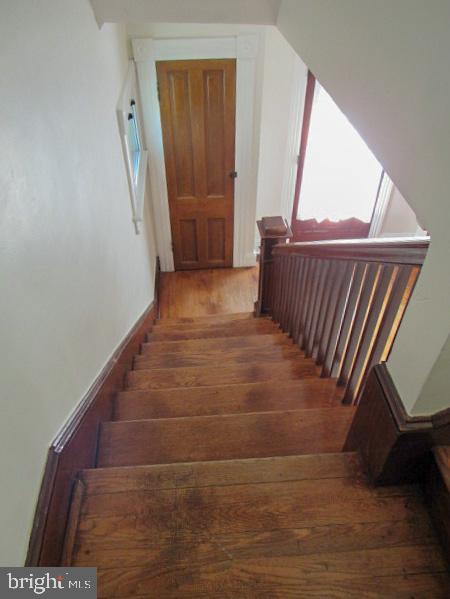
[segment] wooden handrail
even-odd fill
[[[343,403],[357,403],[368,373],[373,366],[387,359],[428,249],[430,238],[361,239],[292,243],[268,241],[262,234],[263,259],[260,264],[260,284],[257,305],[259,311],[270,315],[293,340],[321,367],[321,377],[336,377],[337,385],[345,387]]]
[[[292,243],[285,245],[276,245],[273,249],[273,254],[296,254],[321,258],[332,258],[346,260],[356,260],[370,262],[378,262],[399,264],[422,265],[429,247],[430,237],[403,237],[389,239],[383,238],[342,240],[322,241],[302,243]]]

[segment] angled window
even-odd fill
[[[137,233],[139,232],[139,224],[143,219],[143,210],[147,169],[147,152],[144,148],[140,119],[139,102],[134,61],[130,61],[127,75],[117,107],[117,114],[130,194],[132,213],[132,217]]]
[[[135,100],[133,98],[130,103],[130,111],[128,115],[128,139],[130,155],[130,160],[132,168],[132,176],[134,184],[136,185],[138,181],[139,167],[141,155],[141,146],[139,130],[137,119],[136,104]]]

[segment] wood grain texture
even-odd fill
[[[316,376],[315,365],[309,360],[302,360],[275,362],[269,366],[256,362],[250,362],[243,364],[201,367],[170,368],[145,370],[134,370],[127,373],[126,378],[126,389],[164,389],[180,387],[193,387],[225,385],[274,380],[297,379]]]
[[[230,175],[235,169],[235,95],[236,61],[232,59],[222,60],[199,60],[161,61],[156,64],[160,97],[161,115],[167,183],[175,265],[176,270],[231,266],[233,254],[234,181]]]
[[[337,388],[333,379],[323,380],[315,378],[302,379],[304,380],[269,381],[240,384],[189,388],[165,389],[145,391],[139,390],[121,392],[115,400],[114,420],[125,420],[167,418],[190,416],[204,416],[208,415],[274,411],[338,406],[342,398],[342,391]]]
[[[210,324],[214,325],[245,320],[254,319],[255,317],[254,312],[241,312],[243,313],[229,314],[222,314],[193,317],[170,318],[166,318],[162,320],[157,320],[155,323],[155,329],[162,328],[166,329],[167,328],[179,327],[181,325]]]
[[[217,366],[224,365],[231,366],[237,364],[248,363],[250,357],[253,362],[264,363],[270,363],[287,361],[292,360],[303,360],[303,356],[299,349],[293,345],[280,345],[276,346],[265,346],[253,348],[249,351],[248,347],[227,350],[213,349],[207,352],[201,352],[186,354],[183,352],[175,352],[168,354],[155,353],[141,356],[135,356],[133,365],[135,369],[173,368],[177,368],[194,366],[198,367],[205,366]]]
[[[199,339],[188,339],[176,341],[169,341],[151,342],[143,343],[141,347],[141,353],[144,357],[146,355],[161,354],[168,355],[173,353],[196,354],[200,352],[207,353],[212,350],[223,350],[221,351],[233,350],[237,348],[247,348],[250,353],[255,348],[266,348],[272,346],[284,345],[288,347],[292,346],[292,342],[280,331],[274,333],[260,334],[252,334],[244,336],[238,335],[230,337],[213,338],[207,339],[203,338]]]
[[[278,325],[267,319],[256,319],[252,320],[247,320],[240,323],[231,323],[224,325],[205,325],[192,328],[177,330],[167,330],[157,329],[148,335],[148,341],[173,341],[200,338],[216,338],[252,334],[274,334],[278,329]]]
[[[88,491],[83,506],[73,563],[78,566],[96,564],[99,569],[99,596],[143,596],[157,592],[158,597],[198,596],[267,597],[301,596],[334,597],[445,597],[449,583],[444,559],[425,509],[420,490],[414,486],[374,489],[366,484],[353,454],[342,454],[338,456],[310,456],[246,461],[172,465],[164,473],[164,467],[122,468],[82,473]],[[116,470],[122,485],[120,492],[107,473]]]
[[[250,326],[255,323],[269,323],[274,324],[272,320],[267,316],[256,319],[253,314],[253,317],[245,315],[245,318],[233,319],[225,319],[222,317],[217,317],[213,319],[196,319],[192,322],[181,322],[174,324],[165,324],[164,321],[157,321],[154,328],[155,332],[189,331],[198,329],[231,327],[237,329],[242,326]]]
[[[340,407],[292,411],[147,420],[123,421],[105,423],[101,426],[97,466],[115,466],[226,459],[233,459],[314,453],[336,452],[341,450],[353,416],[353,408]]]
[[[182,271],[171,273],[161,273],[160,309],[161,319],[172,318],[192,318],[230,313],[252,312],[257,295],[258,267],[247,268],[210,269],[195,271]]]
[[[352,453],[301,455],[251,459],[211,461],[168,464],[88,469],[79,474],[89,496],[104,494],[188,487],[220,486],[238,484],[278,482],[293,480],[314,480],[338,478],[347,478],[361,482],[365,480],[359,456]]]
[[[291,529],[276,529],[265,531],[250,531],[216,534],[213,540],[209,535],[202,534],[196,538],[182,531],[177,534],[178,560],[186,565],[185,555],[191,555],[193,561],[204,564],[219,561],[225,551],[232,555],[234,559],[310,555],[320,556],[325,545],[329,552],[342,552],[391,547],[402,547],[410,545],[423,545],[436,552],[436,538],[431,526],[425,519],[413,518],[397,521],[338,524]],[[85,535],[86,541],[77,545],[74,564],[78,566],[88,566],[93,563],[102,568],[127,567],[146,567],[156,570],[163,567],[173,567],[170,557],[170,544],[159,543],[151,538],[134,546],[127,546],[125,551],[121,546],[107,546],[99,540],[93,542]]]

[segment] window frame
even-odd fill
[[[140,224],[143,220],[146,181],[147,175],[148,153],[144,145],[141,115],[138,92],[136,70],[134,61],[130,59],[125,80],[117,106],[117,117],[127,175],[132,212],[132,219],[137,234],[140,232]],[[134,134],[130,136],[130,120],[134,121]]]

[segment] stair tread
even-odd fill
[[[343,459],[342,456],[301,456],[232,462],[178,464],[173,466],[111,469],[119,474],[122,487],[111,488],[107,470],[96,473],[87,470],[82,475],[86,486],[72,565],[97,565],[102,596],[143,596],[174,597],[174,579],[177,597],[211,597],[213,588],[232,597],[261,596],[375,597],[420,596],[444,597],[448,584],[445,561],[423,504],[420,490],[415,485],[372,489],[361,477],[355,453]],[[244,473],[244,482],[234,484],[240,473]],[[272,480],[274,469],[281,479]]]
[[[201,350],[187,354],[183,352],[175,352],[168,354],[164,354],[158,353],[135,356],[133,364],[135,369],[167,368],[201,366],[212,366],[229,365],[243,363],[248,363],[249,359],[253,362],[271,362],[303,358],[302,351],[296,346],[291,344],[289,345],[268,346],[254,347],[250,353],[248,347],[228,349],[220,349],[213,348],[206,352]]]
[[[272,333],[278,330],[277,325],[268,319],[261,320],[255,319],[246,321],[231,323],[224,325],[206,325],[184,330],[164,330],[153,328],[152,332],[148,334],[148,341],[181,340],[199,338],[228,337],[231,336],[260,333]]]
[[[128,372],[126,379],[126,389],[154,389],[184,387],[215,386],[223,384],[240,383],[278,379],[296,379],[316,375],[316,367],[313,361],[303,358],[297,360],[276,362],[269,365],[256,362],[250,362],[243,364],[216,366],[196,366],[188,367],[133,370]]]
[[[144,420],[105,422],[101,424],[97,467],[147,464],[279,456],[309,453],[332,453],[341,451],[353,416],[354,408],[341,406],[315,409],[184,417]]]
[[[240,312],[238,313],[229,313],[215,314],[193,317],[163,318],[154,322],[156,326],[169,326],[181,324],[203,323],[224,322],[246,320],[255,318],[254,312]]]
[[[270,381],[203,387],[149,390],[130,390],[119,393],[115,402],[114,420],[122,420],[164,418],[184,416],[224,414],[293,409],[307,409],[337,405],[342,398],[343,389],[337,387],[335,379],[306,378],[306,379],[279,381]]]
[[[254,347],[271,347],[280,345],[290,347],[294,344],[280,331],[270,333],[243,335],[238,334],[226,337],[210,338],[203,338],[179,340],[154,341],[143,343],[141,347],[141,355],[161,353],[159,354],[178,353],[195,353],[202,352],[206,353],[212,350],[223,350],[239,348],[248,348],[249,350]]]
[[[243,313],[243,316],[228,315],[218,316],[214,318],[201,319],[199,318],[186,321],[170,322],[163,320],[155,321],[154,326],[154,330],[162,331],[181,330],[188,330],[194,328],[233,326],[237,326],[241,324],[245,324],[251,322],[271,322],[274,324],[272,320],[268,317],[255,318],[254,314],[250,313]]]

